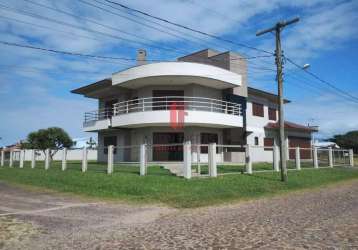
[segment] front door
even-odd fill
[[[178,144],[182,144],[184,140],[184,133],[182,132],[169,132],[165,133],[159,132],[155,132],[157,133],[153,133],[153,161],[182,161],[183,159],[183,146],[181,145],[176,145]]]

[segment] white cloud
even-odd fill
[[[318,57],[326,51],[341,48],[347,41],[357,38],[358,31],[353,24],[357,22],[358,1],[312,0],[285,1],[281,0],[233,0],[219,1],[179,0],[175,1],[159,0],[132,0],[124,1],[127,5],[188,26],[240,42],[247,43],[272,51],[274,38],[270,34],[260,37],[255,37],[255,31],[273,25],[278,19],[291,17],[298,13],[302,16],[300,22],[284,31],[283,42],[286,53],[300,62],[305,62],[307,58]],[[75,137],[81,136],[82,113],[92,108],[94,103],[69,94],[69,90],[108,76],[114,72],[134,64],[126,62],[107,63],[83,58],[69,57],[17,48],[0,46],[1,61],[0,65],[13,65],[14,67],[0,68],[0,103],[3,109],[0,131],[9,137],[9,143],[22,138],[31,130],[56,124],[68,129]],[[258,54],[256,52],[221,42],[171,26],[169,31],[145,19],[134,17],[116,9],[104,8],[121,15],[167,31],[162,32],[148,28],[123,18],[86,5],[79,1],[65,0],[61,1],[31,0],[57,9],[72,13],[78,17],[73,17],[33,5],[22,0],[0,1],[1,4],[15,7],[22,10],[82,27],[108,33],[113,36],[145,42],[160,47],[170,47],[176,50],[171,53],[141,45],[128,43],[116,38],[93,33],[14,13],[0,9],[0,15],[19,19],[28,22],[51,27],[52,29],[39,28],[0,18],[0,40],[76,52],[114,56],[135,57],[135,48],[146,47],[151,58],[173,59],[184,52],[179,51],[190,51],[208,46],[223,50],[232,48],[242,53]],[[293,121],[318,116],[322,124],[321,130],[333,132],[336,124],[347,129],[357,125],[354,118],[345,117],[338,112],[346,109],[346,105],[336,101],[328,102],[315,100],[312,104],[314,108],[302,109],[303,102],[292,103],[292,117]],[[274,90],[274,73],[257,69],[257,67],[274,68],[274,58],[255,60],[250,66],[250,80],[258,87]],[[81,16],[93,19],[107,26],[133,33],[143,39],[124,34],[116,30],[103,27],[82,19]],[[191,43],[169,34],[171,32],[197,42]],[[78,36],[60,33],[60,30],[78,34]],[[329,118],[329,112],[334,112],[335,118]],[[337,117],[342,117],[342,125]],[[99,6],[95,1],[88,1]]]

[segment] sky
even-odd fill
[[[300,21],[285,28],[282,34],[282,46],[284,55],[300,65],[309,64],[309,70],[325,81],[353,96],[358,98],[357,62],[358,50],[358,1],[310,0],[287,1],[283,0],[214,0],[210,1],[190,0],[130,0],[113,0],[177,23],[233,41],[235,45],[194,33],[126,10],[117,5],[110,4],[104,0],[14,0],[10,1],[0,0],[0,41],[15,43],[79,53],[115,57],[135,58],[136,50],[140,48],[147,49],[148,59],[163,60],[174,60],[179,57],[201,49],[210,48],[222,51],[232,50],[249,57],[268,55],[237,44],[243,44],[274,52],[274,35],[270,33],[257,37],[255,33],[259,30],[270,27],[278,21],[300,16]],[[97,101],[70,93],[71,90],[108,77],[113,73],[135,65],[135,61],[107,60],[96,60],[82,57],[62,55],[0,44],[0,146],[12,144],[26,137],[29,132],[53,126],[63,127],[73,138],[96,135],[82,131],[84,112],[97,109]],[[288,121],[321,126],[317,138],[327,138],[335,134],[358,129],[358,101],[338,93],[334,90],[286,61],[284,67],[284,96],[293,102],[285,106],[285,114]],[[266,91],[277,92],[274,57],[259,57],[248,61],[249,85]]]

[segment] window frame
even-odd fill
[[[276,121],[277,119],[277,109],[272,107],[268,107],[268,112],[269,120]],[[272,116],[274,113],[274,119],[271,118],[273,118]]]
[[[256,102],[252,102],[252,115],[255,116],[260,117],[264,117],[264,104]]]

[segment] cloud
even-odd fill
[[[172,60],[186,52],[209,47],[220,50],[232,49],[242,53],[256,55],[260,53],[245,48],[222,42],[148,18],[135,17],[128,12],[100,4],[96,1],[87,1],[107,10],[107,12],[79,1],[65,0],[61,1],[31,0],[58,10],[67,11],[75,16],[71,16],[31,4],[23,0],[6,1],[0,0],[0,4],[45,17],[39,19],[0,8],[0,40],[82,53],[134,58],[136,48],[146,48],[150,58]],[[300,15],[301,21],[283,32],[283,47],[289,56],[301,63],[310,58],[319,57],[327,51],[342,48],[348,41],[357,39],[357,30],[353,24],[357,22],[358,1],[312,0],[285,1],[281,0],[225,0],[202,1],[196,0],[147,0],[124,1],[127,5],[188,26],[232,40],[273,51],[274,39],[270,34],[260,37],[254,36],[257,30],[271,26],[279,19]],[[0,100],[2,120],[0,131],[8,144],[22,138],[30,131],[43,127],[55,125],[62,126],[75,137],[82,136],[81,127],[83,112],[97,107],[95,102],[69,93],[71,89],[108,77],[112,73],[131,66],[135,62],[112,61],[112,63],[11,47],[1,46],[0,79]],[[340,115],[339,110],[346,110],[346,105],[335,100],[329,103],[323,100],[313,100],[312,109],[303,107],[303,100],[290,104],[291,119],[301,121],[317,116],[322,124],[322,131],[334,132],[337,125],[346,129],[356,125],[355,119]],[[271,91],[275,90],[275,73],[261,68],[275,69],[273,58],[250,60],[249,67],[249,82],[256,87],[262,87]],[[2,18],[1,16],[12,18],[51,28],[41,28]],[[61,22],[69,23],[81,29],[61,24]],[[329,112],[334,112],[335,118],[329,118]],[[59,22],[51,22],[45,18],[57,20]],[[100,22],[102,26],[88,20]],[[342,118],[342,125],[338,118]],[[152,25],[155,29],[147,27]],[[140,42],[134,43],[127,40]]]

